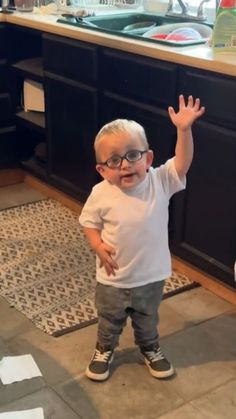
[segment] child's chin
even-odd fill
[[[136,186],[137,182],[138,183],[137,179],[136,179],[133,177],[128,177],[126,178],[122,178],[121,183],[121,187],[125,189],[126,189]]]

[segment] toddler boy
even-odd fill
[[[158,323],[158,309],[161,301],[165,279],[171,275],[171,258],[168,243],[168,206],[171,195],[185,188],[185,176],[191,164],[193,156],[193,143],[191,127],[194,121],[204,113],[204,107],[200,107],[200,100],[189,96],[185,104],[184,96],[180,95],[178,113],[172,107],[168,108],[170,118],[177,130],[177,140],[174,157],[158,168],[152,168],[153,152],[149,147],[143,127],[134,121],[119,119],[106,124],[97,135],[94,144],[97,164],[96,169],[104,180],[95,185],[83,208],[79,221],[92,248],[96,253],[96,304],[98,315],[97,345],[92,359],[86,370],[86,376],[93,380],[102,381],[109,377],[109,368],[113,358],[113,352],[119,342],[119,338],[129,315],[134,332],[135,343],[139,346],[151,375],[156,378],[165,378],[174,374],[174,369],[160,349],[157,327]]]

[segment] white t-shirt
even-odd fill
[[[95,185],[83,208],[79,221],[82,226],[101,230],[102,240],[115,248],[116,253],[113,257],[119,266],[115,276],[108,276],[104,267],[100,267],[100,262],[97,256],[96,265],[97,281],[104,284],[122,288],[132,288],[165,279],[171,275],[171,260],[168,242],[168,209],[170,197],[175,193],[185,188],[186,178],[180,180],[176,171],[173,158],[157,168],[150,168],[144,180],[134,188],[123,190],[105,180]]]

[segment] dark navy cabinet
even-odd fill
[[[46,110],[49,165],[49,177],[55,184],[79,199],[84,200],[93,186],[98,180],[95,164],[93,144],[98,127],[98,99],[97,76],[97,47],[88,44],[65,38],[48,35],[43,35],[44,74],[46,101]]]
[[[9,59],[8,52],[9,48],[8,39],[8,32],[6,24],[0,24],[0,40],[1,38],[0,47],[0,169],[12,168],[17,166],[17,162],[16,139],[15,135],[14,112],[13,98],[11,88],[11,76],[9,70]]]
[[[194,124],[193,130],[195,151],[193,163],[187,176],[187,188],[173,197],[170,204],[169,238],[172,253],[180,257],[229,285],[235,287],[233,267],[236,259],[236,99],[236,82],[235,78],[121,51],[55,35],[26,30],[9,24],[8,59],[5,45],[0,44],[0,143],[2,166],[8,166],[7,156],[14,156],[12,149],[5,150],[11,143],[7,137],[12,135],[11,129],[16,130],[16,141],[22,154],[18,158],[24,168],[59,189],[82,201],[86,199],[93,185],[100,180],[95,168],[93,144],[96,133],[107,122],[117,118],[133,119],[142,124],[146,131],[149,143],[155,154],[154,165],[159,165],[174,155],[176,131],[169,118],[167,110],[169,105],[177,107],[179,93],[199,97],[206,108],[206,114]],[[23,82],[26,77],[41,81],[44,87],[46,109],[45,114],[30,113],[26,115],[20,104]],[[44,145],[44,162],[32,160],[32,154],[38,145]],[[9,73],[5,71],[10,62],[13,77],[10,83]],[[0,31],[6,30],[5,25],[0,25]],[[17,115],[13,121],[12,113]]]
[[[16,141],[16,157],[17,165],[46,181],[47,179],[47,153],[45,127],[45,117],[44,112],[30,111],[26,112],[24,108],[24,98],[23,91],[24,81],[27,80],[43,84],[43,71],[41,41],[41,34],[39,31],[8,24],[7,28],[9,75],[11,82],[12,99],[14,112],[13,119],[15,127]]]
[[[236,80],[231,77],[188,68],[182,68],[179,83],[180,91],[187,95],[192,94],[196,97],[200,97],[202,104],[206,106],[206,111],[204,117],[195,123],[193,130],[194,140],[194,159],[188,175],[187,189],[185,194],[180,197],[176,196],[176,211],[183,215],[179,218],[179,222],[175,227],[175,242],[172,249],[178,255],[230,285],[235,287],[234,270],[234,265],[236,258],[236,166],[235,162],[236,152]]]

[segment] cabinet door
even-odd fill
[[[15,128],[14,126],[10,126],[8,127],[0,128],[0,170],[5,169],[14,168],[18,166],[17,149],[17,143],[15,133]]]
[[[7,48],[8,46],[6,42],[1,42],[0,45],[0,59],[5,58],[7,54]],[[7,36],[6,31],[6,27],[4,23],[0,23],[0,35],[2,40]]]
[[[185,218],[175,226],[175,244],[171,247],[175,253],[232,286],[235,286],[233,268],[236,257],[236,166],[235,162],[236,150],[236,133],[232,131],[202,122],[197,122],[193,130],[195,141],[195,150],[193,162],[188,175],[186,194],[180,200],[177,195],[175,202],[177,211],[184,212]]]
[[[8,63],[8,50],[9,44],[8,46],[7,30],[4,24],[0,24],[0,40],[1,38],[0,47],[0,128],[9,127],[7,126],[13,125],[13,108],[11,94],[11,84],[9,68]]]
[[[46,77],[45,80],[46,102],[46,123],[48,130],[49,173],[51,178],[63,189],[68,190],[78,198],[83,199],[87,196],[91,188],[96,182],[97,178],[95,168],[93,145],[94,138],[97,130],[97,90],[91,87],[67,80],[61,80],[59,76],[54,78]]]
[[[200,97],[202,105],[206,106],[206,111],[204,115],[204,119],[212,123],[232,129],[236,129],[236,120],[235,116],[236,112],[236,82],[235,77],[225,76],[205,71],[197,71],[191,68],[187,69],[186,68],[181,70],[180,93],[185,93],[186,96],[191,94],[195,97]]]
[[[18,165],[17,152],[17,144],[15,135],[14,114],[14,108],[12,99],[11,84],[11,73],[8,66],[9,44],[7,29],[6,25],[0,23],[0,40],[1,38],[0,47],[0,169],[13,168]]]
[[[173,156],[176,139],[176,132],[170,120],[166,111],[156,107],[143,104],[109,92],[105,92],[102,97],[101,108],[102,118],[103,124],[112,120],[119,118],[132,119],[139,123],[144,127],[150,147],[154,152],[154,167],[163,163],[168,159]]]

